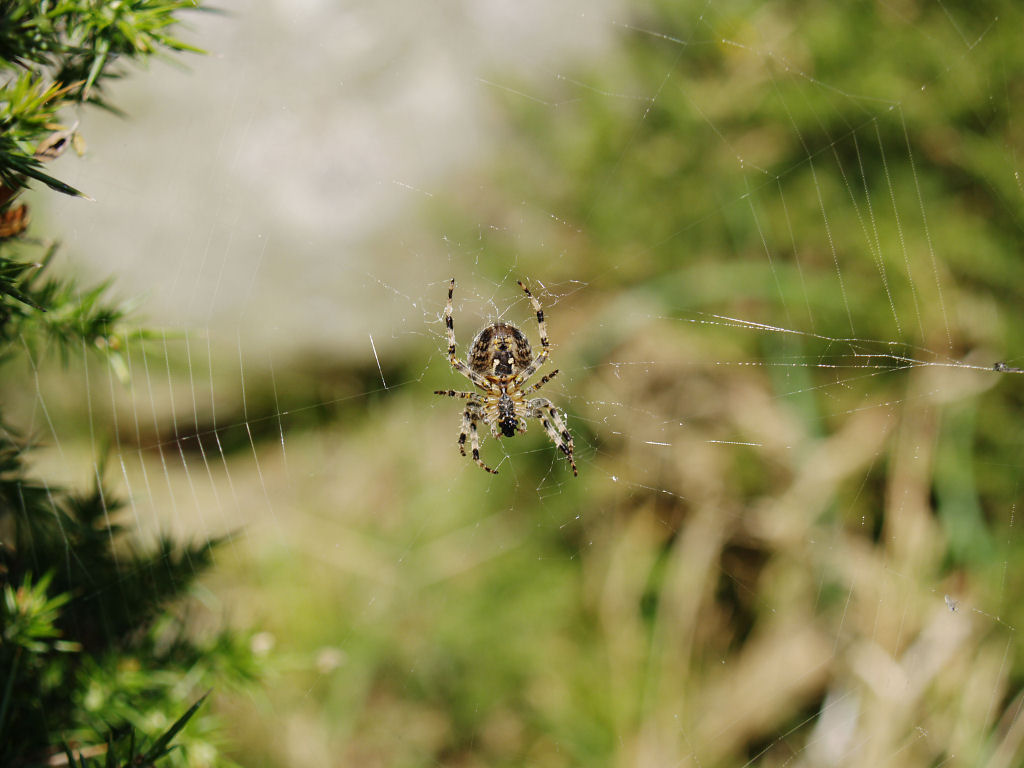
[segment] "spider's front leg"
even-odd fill
[[[572,437],[568,430],[562,417],[555,406],[547,398],[535,398],[529,402],[529,407],[533,416],[539,420],[551,440],[566,456],[570,463],[574,476],[579,476],[574,458],[574,445]]]
[[[480,445],[476,422],[481,418],[480,411],[471,403],[463,412],[462,425],[458,442],[460,453],[464,456],[466,455],[465,446],[468,437],[470,441],[472,459],[482,468],[493,475],[499,473],[485,464],[480,457]]]

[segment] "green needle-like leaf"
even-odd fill
[[[209,695],[209,691],[201,697],[163,734],[141,758],[143,764],[151,763],[170,752],[168,746],[175,736],[179,733],[198,710]]]

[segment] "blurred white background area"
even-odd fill
[[[174,34],[209,53],[179,57],[185,66],[154,58],[145,77],[131,77],[111,87],[110,100],[126,112],[124,118],[95,109],[82,110],[80,129],[89,151],[82,159],[70,152],[53,166],[56,174],[94,198],[94,202],[52,196],[35,210],[59,236],[69,262],[88,265],[87,283],[114,276],[117,296],[140,300],[140,321],[157,327],[195,329],[269,349],[275,356],[302,347],[343,353],[366,346],[366,324],[361,319],[381,290],[422,296],[425,286],[450,277],[443,232],[422,233],[410,226],[419,204],[501,147],[503,130],[489,104],[497,91],[529,98],[530,83],[554,81],[562,68],[607,50],[617,30],[612,0],[565,2],[329,2],[325,0],[225,1],[216,13],[190,13]],[[378,246],[383,234],[404,247],[394,250]]]

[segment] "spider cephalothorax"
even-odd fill
[[[542,351],[534,358],[528,339],[521,331],[509,323],[494,323],[482,329],[473,340],[465,364],[456,357],[456,344],[453,326],[453,295],[455,283],[454,277],[450,282],[445,314],[449,361],[453,368],[472,382],[482,392],[464,392],[453,390],[438,390],[434,394],[467,399],[458,442],[461,454],[465,455],[465,443],[469,438],[473,460],[487,472],[498,474],[480,459],[477,421],[489,425],[493,437],[513,437],[518,432],[526,432],[528,416],[538,419],[550,438],[568,458],[574,475],[577,475],[572,438],[558,410],[546,397],[526,398],[557,375],[557,369],[526,389],[522,386],[548,359],[550,349],[542,306],[524,284],[519,283],[532,305],[537,317]]]

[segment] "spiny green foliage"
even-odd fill
[[[91,102],[111,109],[102,96],[103,82],[120,77],[117,61],[123,58],[141,58],[165,50],[198,51],[167,32],[176,22],[176,11],[197,8],[196,0],[123,0],[116,2],[85,0],[78,2],[30,2],[26,0],[9,0],[0,4],[0,62],[7,71],[0,111],[0,178],[7,187],[16,188],[11,182],[27,176],[43,182],[55,190],[71,194],[81,194],[42,171],[36,145],[49,131],[59,109],[69,102]]]
[[[179,545],[165,537],[149,549],[139,548],[116,520],[121,505],[97,472],[95,488],[81,494],[32,476],[25,457],[35,435],[21,436],[0,407],[0,765],[36,765],[63,751],[69,766],[151,765],[158,760],[185,765],[186,756],[171,746],[187,722],[195,720],[189,738],[206,755],[205,764],[220,763],[211,716],[196,716],[201,699],[183,713],[200,685],[251,680],[257,674],[244,639],[226,632],[201,640],[186,633],[186,615],[170,608],[210,563],[216,541]],[[18,193],[35,180],[65,194],[83,194],[43,170],[45,163],[79,141],[74,128],[59,124],[62,107],[85,102],[111,108],[102,97],[104,83],[119,76],[119,62],[169,50],[197,50],[168,34],[180,11],[195,3],[140,0],[113,3],[84,0],[80,2],[0,2],[0,365],[28,357],[32,368],[46,361],[54,350],[62,357],[88,350],[103,356],[122,379],[127,378],[123,351],[130,331],[125,321],[127,307],[110,301],[106,283],[86,290],[50,270],[56,246],[25,238],[29,217]]]
[[[171,741],[199,709],[208,694],[205,694],[197,701],[169,728],[146,749],[140,752],[136,743],[135,731],[131,729],[115,738],[114,734],[109,735],[103,750],[104,756],[102,764],[105,768],[128,768],[132,766],[148,766],[170,754],[174,747],[170,746]],[[69,765],[73,768],[98,768],[102,763],[98,760],[91,760],[81,753],[77,755],[65,744],[63,750]]]

